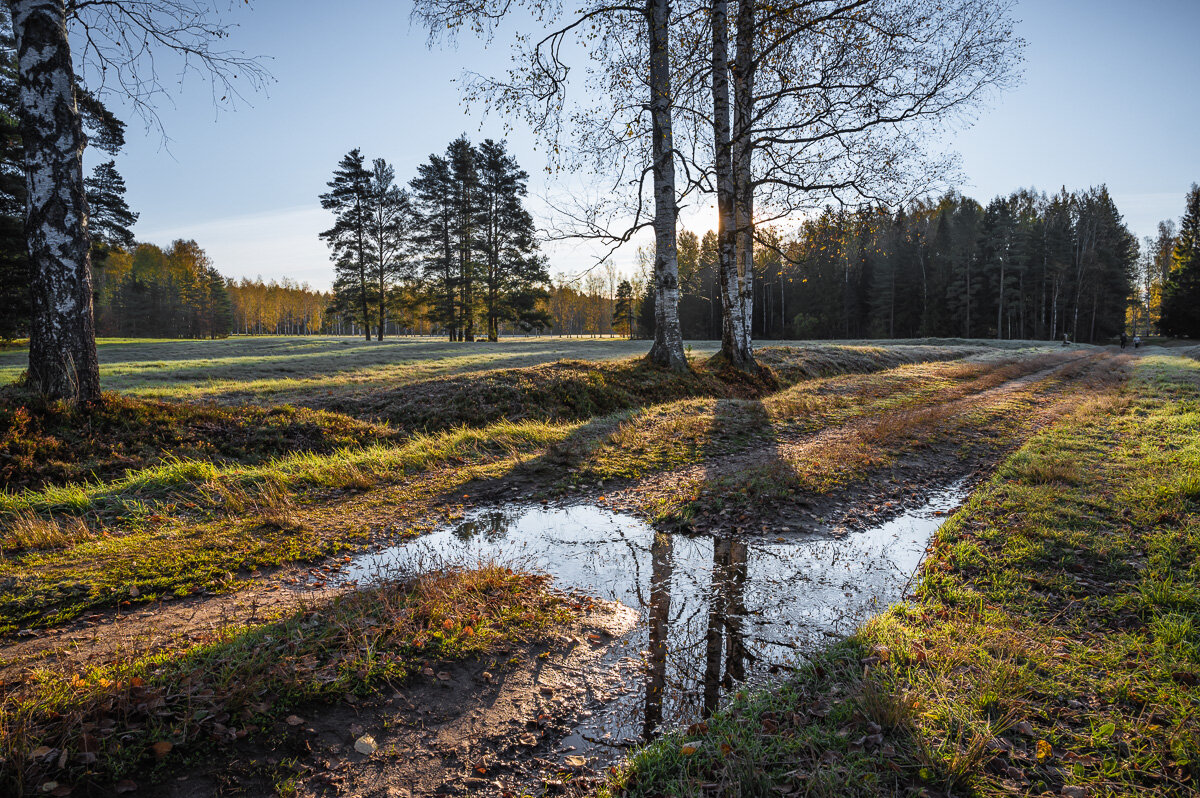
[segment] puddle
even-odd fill
[[[601,755],[598,747],[636,744],[667,728],[692,722],[719,703],[722,692],[735,684],[758,681],[801,664],[805,653],[816,650],[901,598],[945,512],[956,508],[967,496],[966,484],[956,483],[925,504],[875,528],[838,536],[720,539],[700,535],[658,534],[642,520],[594,506],[538,507],[517,504],[470,513],[463,521],[381,552],[359,556],[343,573],[346,579],[365,582],[381,574],[415,573],[438,567],[496,561],[552,575],[556,587],[621,602],[641,612],[642,624],[611,649],[601,671],[588,680],[593,702],[564,746]]]

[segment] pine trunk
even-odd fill
[[[678,371],[686,371],[689,367],[684,350],[678,314],[679,284],[676,233],[678,210],[676,205],[669,55],[669,21],[671,10],[670,0],[647,0],[646,14],[648,27],[650,63],[649,75],[655,215],[654,225],[656,244],[654,276],[655,286],[655,338],[648,357],[651,362]]]
[[[29,384],[48,398],[91,403],[101,398],[92,301],[92,288],[82,162],[85,139],[75,95],[74,75],[66,28],[66,11],[62,0],[9,0],[17,48],[18,80],[27,193],[26,235],[31,267],[32,316],[30,337]]]

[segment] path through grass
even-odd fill
[[[849,640],[817,656],[796,678],[765,692],[743,690],[711,720],[663,739],[635,755],[605,791],[625,796],[767,795],[944,795],[1195,796],[1200,775],[1200,420],[1200,362],[1165,356],[1140,359],[1129,386],[1109,385],[1078,396],[1074,411],[1016,452],[938,535],[913,601],[879,616]]]

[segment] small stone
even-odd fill
[[[378,749],[378,745],[372,736],[368,734],[362,734],[355,742],[354,747],[357,752],[364,755],[368,755],[372,754]]]
[[[1016,725],[1016,730],[1018,733],[1031,738],[1034,734],[1034,730],[1031,724],[1025,720]]]
[[[295,715],[289,715],[284,721],[290,726],[298,726],[304,723],[303,719]]]
[[[1083,786],[1063,786],[1060,793],[1065,798],[1087,798],[1088,794],[1088,789]]]

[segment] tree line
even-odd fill
[[[544,309],[549,279],[546,261],[539,253],[532,217],[524,206],[528,177],[502,143],[488,139],[476,147],[464,136],[451,142],[443,155],[431,155],[405,189],[397,182],[394,168],[383,157],[368,161],[357,147],[341,159],[321,199],[322,206],[334,214],[335,224],[320,235],[328,243],[335,266],[334,309],[361,328],[365,337],[383,339],[389,320],[404,319],[408,328],[426,321],[452,340],[472,341],[480,334],[495,342],[505,322],[523,330],[542,330],[551,323]]]

